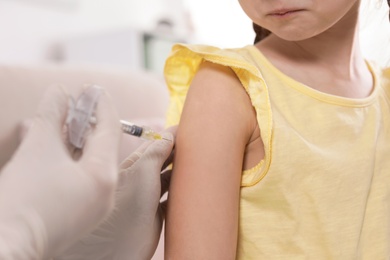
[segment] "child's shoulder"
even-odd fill
[[[202,85],[208,86],[208,92],[215,91],[215,89],[211,87],[215,85],[224,86],[224,92],[220,89],[216,91],[220,91],[221,95],[230,95],[236,91],[242,94],[244,89],[248,91],[248,88],[253,88],[252,84],[259,80],[259,71],[254,65],[246,51],[246,47],[234,49],[224,49],[206,45],[192,45],[178,44],[173,46],[171,54],[168,58],[165,65],[164,74],[171,99],[170,107],[168,110],[168,124],[172,125],[178,122],[185,101],[187,97],[188,91],[194,80],[202,78]],[[240,91],[236,88],[239,84]],[[219,84],[215,84],[217,80]],[[236,86],[231,88],[228,86]],[[213,97],[216,95],[208,95]],[[234,91],[228,91],[229,89]]]

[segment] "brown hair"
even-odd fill
[[[254,23],[253,24],[253,29],[256,34],[255,38],[254,43],[255,44],[260,41],[267,37],[271,32],[268,30]]]
[[[271,32],[268,30],[254,23],[253,24],[253,29],[256,34],[255,38],[254,43],[255,44],[260,41],[267,37]],[[390,9],[390,1],[390,0],[387,0],[387,2]],[[389,11],[389,22],[390,20],[390,10]]]
[[[387,0],[387,1],[389,8],[390,9],[390,0]],[[390,19],[390,10],[389,11],[389,21]]]

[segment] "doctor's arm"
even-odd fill
[[[165,259],[235,259],[238,230],[239,202],[240,184],[245,148],[248,141],[256,126],[252,121],[254,112],[247,94],[232,70],[215,64],[204,62],[194,78],[187,96],[186,101],[177,133],[175,159],[169,195],[166,228]]]

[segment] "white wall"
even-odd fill
[[[79,4],[74,8],[56,8],[55,5],[34,4],[29,2],[29,0],[0,0],[0,63],[32,63],[45,61],[50,53],[49,46],[54,42],[60,39],[107,30],[125,27],[131,27],[150,30],[157,15],[160,11],[156,0],[76,0]]]
[[[361,17],[360,26],[361,31],[360,35],[361,41],[361,47],[364,54],[366,58],[376,61],[380,64],[390,66],[390,31],[389,12],[389,8],[385,0],[363,0],[361,11]]]
[[[197,34],[196,33],[197,38],[196,41],[203,43],[214,45],[224,48],[231,47],[238,47],[249,44],[252,44],[255,37],[252,28],[252,23],[242,10],[237,0],[186,0],[186,3],[191,12]]]
[[[63,12],[50,9],[38,8],[31,5],[22,4],[16,1],[0,1],[0,63],[6,63],[11,62],[15,63],[40,61],[45,59],[47,55],[47,47],[51,40],[60,34],[66,34],[72,26],[74,28],[75,23],[72,18],[72,15],[67,12]]]

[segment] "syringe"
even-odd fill
[[[146,140],[161,140],[162,136],[158,133],[152,130],[151,128],[143,126],[141,127],[134,124],[130,122],[124,120],[120,120],[121,126],[123,132],[128,134],[142,138]]]
[[[98,120],[95,116],[95,112],[98,100],[103,88],[96,85],[92,85],[83,91],[83,93],[76,99],[70,97],[69,102],[68,114],[67,116],[66,123],[68,131],[68,137],[69,143],[73,145],[75,148],[82,149],[84,145],[87,136],[93,126],[97,124]],[[141,127],[124,120],[120,120],[122,131],[125,133],[148,140],[158,140],[165,139],[160,134],[145,126]]]

